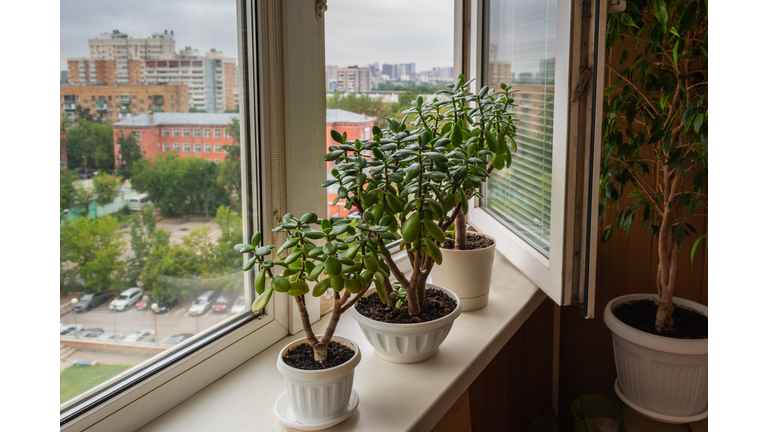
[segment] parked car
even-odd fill
[[[214,290],[209,290],[199,296],[195,301],[189,308],[189,316],[201,315],[205,314],[211,307],[218,293]]]
[[[230,310],[230,313],[233,315],[245,310],[245,301],[244,296],[241,296],[237,298]]]
[[[79,170],[78,168],[78,173],[79,177],[83,180],[92,178],[100,173],[98,170],[89,170],[88,169],[87,174],[85,169],[81,168]]]
[[[108,309],[115,311],[124,311],[137,303],[143,292],[141,288],[136,287],[130,288],[122,292],[114,301],[114,307],[111,303]]]
[[[212,311],[215,313],[225,313],[229,310],[232,305],[234,301],[234,296],[231,294],[220,294],[216,299],[212,306]]]
[[[92,338],[96,338],[105,332],[104,331],[104,330],[100,328],[89,328],[91,329],[86,329],[80,332],[80,337]]]
[[[76,313],[87,312],[100,305],[104,303],[111,298],[112,294],[107,291],[98,292],[94,291],[89,291],[82,295],[78,300],[78,301],[72,308]]]
[[[151,330],[143,330],[137,331],[131,333],[124,338],[123,341],[128,342],[150,342],[154,340],[155,331]]]
[[[136,304],[136,309],[139,310],[145,310],[150,308],[151,306],[151,296],[150,294],[145,292],[140,298]]]
[[[179,303],[180,299],[173,299],[175,300],[157,302],[158,306],[156,310],[153,311],[157,314],[162,314],[167,312],[170,310]],[[151,308],[151,304],[150,302],[150,306]]]
[[[175,345],[184,341],[194,336],[194,334],[186,333],[182,334],[174,335],[165,342],[170,345]]]
[[[116,333],[112,332],[105,332],[107,333],[103,333],[96,338],[99,340],[106,340],[117,341],[122,340],[125,336],[125,334],[120,332]]]
[[[60,325],[60,336],[75,336],[76,332],[74,323],[69,325]],[[77,328],[77,332],[82,333],[84,326],[81,324],[77,324],[76,327]]]

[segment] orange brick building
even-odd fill
[[[109,120],[113,121],[127,118],[152,111],[158,112],[188,112],[190,99],[186,85],[78,85],[60,85],[60,116],[68,116],[71,120],[75,118],[75,107],[89,108],[92,114],[103,114]]]
[[[346,132],[348,140],[357,140],[355,139],[367,140],[372,138],[372,128],[375,124],[376,118],[339,109],[326,109],[326,152],[331,145],[336,143],[331,136],[331,130],[335,130],[342,134]],[[327,187],[327,217],[342,218],[346,217],[351,211],[344,208],[344,200],[340,200],[336,205],[331,205],[337,196],[337,185]],[[330,172],[333,166],[333,162],[327,162],[327,179],[333,178]]]
[[[234,144],[234,138],[229,135],[228,127],[233,118],[239,118],[239,113],[152,113],[141,114],[113,124],[116,165],[120,165],[118,141],[120,137],[134,134],[144,156],[149,159],[153,159],[162,154],[168,154],[175,151],[181,157],[198,157],[217,162],[223,161],[226,156],[224,146]]]

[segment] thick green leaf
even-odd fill
[[[291,296],[296,296],[303,295],[309,292],[309,288],[307,283],[302,280],[291,282],[287,294]]]
[[[263,309],[268,303],[271,298],[273,290],[272,287],[268,287],[265,291],[258,296],[252,305],[252,312],[257,312]]]
[[[342,136],[339,132],[335,130],[331,130],[331,136],[333,140],[341,144],[343,144],[346,142],[345,141]]]
[[[437,265],[441,264],[443,260],[442,254],[440,249],[434,242],[431,238],[425,238],[425,242],[427,247],[427,252],[434,260]]]
[[[411,243],[417,239],[419,233],[420,223],[420,218],[418,212],[414,212],[403,224],[401,231],[404,242]]]
[[[324,294],[330,285],[330,278],[326,278],[316,284],[312,291],[312,295],[315,297],[318,297]]]
[[[254,249],[255,248],[257,247],[261,240],[261,234],[258,232],[257,232],[253,234],[251,241],[251,245]]]
[[[257,257],[255,256],[251,258],[244,264],[243,269],[243,271],[247,271],[251,269],[254,265],[257,259]]]
[[[267,270],[263,269],[255,276],[254,281],[254,287],[255,291],[259,294],[262,294],[264,290],[265,286],[266,276],[266,271]]]

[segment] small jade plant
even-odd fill
[[[330,219],[320,220],[315,213],[309,212],[298,219],[289,213],[285,214],[280,225],[272,230],[286,233],[286,240],[275,252],[276,259],[265,259],[274,251],[275,245],[259,246],[262,236],[258,232],[253,235],[250,244],[237,244],[234,249],[245,255],[253,255],[244,265],[243,270],[248,271],[258,263],[260,269],[255,277],[254,288],[258,296],[252,305],[253,313],[261,310],[269,303],[274,291],[286,293],[295,299],[300,315],[303,329],[309,345],[313,348],[315,361],[326,361],[328,345],[334,333],[341,314],[354,305],[373,284],[381,300],[385,301],[384,280],[388,280],[390,272],[383,260],[378,258],[379,253],[386,253],[386,248],[379,245],[378,236],[388,230],[386,226],[358,223],[353,226],[350,220],[344,219],[334,221]],[[334,292],[334,306],[329,323],[321,339],[317,338],[312,329],[304,297],[311,292],[316,297],[323,295],[330,286]],[[310,288],[308,281],[314,283],[314,287]],[[386,233],[384,237],[395,237]],[[319,230],[312,228],[319,225]]]
[[[456,230],[456,249],[466,249],[466,216],[469,200],[480,195],[480,189],[492,171],[508,167],[516,150],[514,116],[509,109],[514,106],[513,89],[502,83],[498,92],[485,85],[476,95],[470,91],[470,84],[461,75],[457,82],[438,92],[439,97],[427,102],[421,95],[414,101],[401,121],[387,118],[389,129],[373,128],[374,138],[369,141],[348,141],[346,135],[332,129],[331,136],[338,143],[330,146],[324,160],[334,162],[332,178],[323,183],[323,188],[338,184],[338,197],[333,205],[343,198],[346,209],[356,209],[365,224],[381,227],[384,231],[372,230],[368,238],[372,245],[377,244],[380,257],[386,264],[400,286],[396,297],[389,278],[381,280],[385,294],[381,300],[394,310],[406,303],[411,316],[418,316],[426,299],[426,280],[434,265],[442,263],[442,253],[439,245],[445,246],[447,232]],[[409,279],[400,271],[385,246],[396,233],[401,237],[400,249],[406,251],[413,271]]]

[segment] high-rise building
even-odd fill
[[[60,84],[67,84],[68,82],[68,71],[60,71]]]
[[[187,87],[182,85],[147,85],[141,86],[119,85],[108,86],[102,85],[60,85],[60,115],[75,119],[75,110],[77,106],[90,109],[91,114],[103,114],[107,120],[127,119],[133,116],[151,112],[187,112],[189,108],[189,99]]]
[[[382,70],[382,75],[386,75],[391,79],[395,79],[395,65],[389,64],[383,64],[382,67],[381,72]]]
[[[356,66],[350,66],[350,67],[338,69],[338,83],[337,90],[344,92],[350,92],[354,93],[367,92],[371,92],[371,73],[369,68],[359,68]]]
[[[325,90],[328,91],[334,90],[337,88],[338,78],[338,67],[331,65],[326,65],[325,70]]]
[[[411,76],[415,76],[416,74],[416,68],[415,63],[404,64],[405,68],[406,66],[406,71],[405,75]]]
[[[189,89],[189,106],[212,113],[234,108],[240,104],[234,97],[234,87],[238,86],[237,64],[235,58],[227,58],[213,49],[203,55],[187,46],[176,55],[175,48],[175,38],[173,32],[155,33],[150,38],[140,39],[133,39],[116,30],[111,33],[103,33],[96,39],[89,39],[89,57],[68,59],[70,85],[186,85]]]

